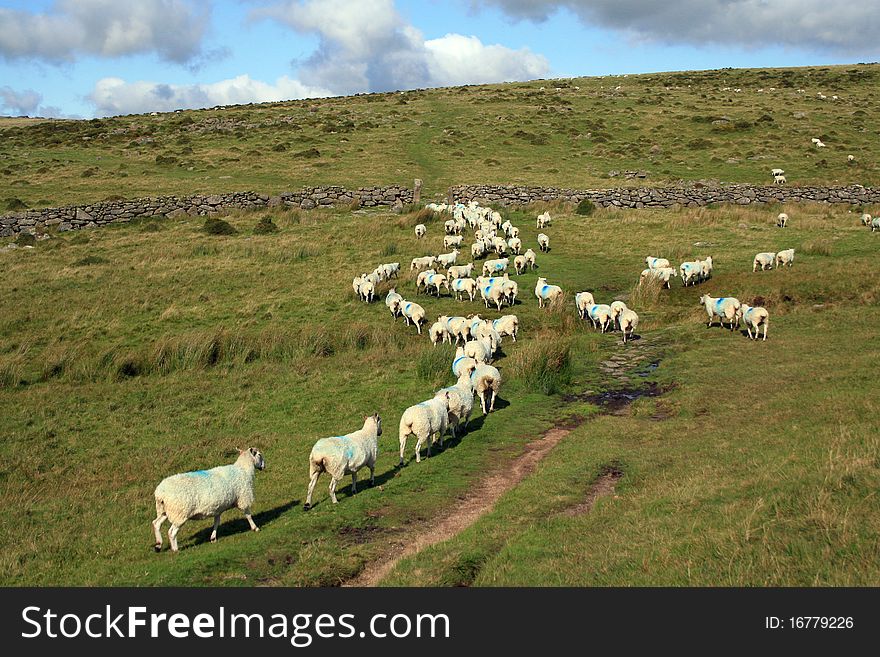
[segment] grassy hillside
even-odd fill
[[[787,205],[791,228],[772,227],[777,209],[705,208],[674,211],[598,211],[588,218],[554,205],[553,248],[520,282],[521,341],[504,343],[502,404],[487,418],[476,412],[469,433],[421,463],[397,467],[397,422],[403,409],[451,381],[451,353],[391,319],[381,302],[365,306],[351,294],[351,277],[378,264],[441,250],[442,225],[429,221],[429,237],[418,243],[411,232],[418,215],[358,211],[260,212],[229,217],[238,235],[206,236],[197,218],[144,222],[56,236],[29,249],[4,253],[4,312],[0,318],[0,390],[6,458],[0,472],[0,580],[4,584],[324,585],[341,583],[444,512],[489,472],[502,469],[549,426],[577,426],[539,467],[470,530],[399,564],[386,584],[876,584],[880,581],[875,493],[880,482],[880,422],[874,386],[878,353],[872,330],[880,319],[875,237],[843,208]],[[218,544],[207,543],[210,521],[192,521],[180,532],[181,554],[152,553],[153,488],[165,475],[232,462],[235,447],[262,448],[268,468],[256,478],[255,535],[233,511],[224,516]],[[374,410],[385,419],[376,485],[351,496],[347,479],[334,507],[321,480],[314,510],[303,512],[309,450],[317,438],[353,430]],[[761,344],[717,327],[708,330],[696,298],[703,293],[763,299],[771,314],[769,339]],[[623,347],[617,335],[598,334],[576,319],[571,297],[579,289],[592,289],[600,302],[622,295],[642,317],[638,339]],[[632,289],[648,253],[679,260],[712,253],[716,275],[700,286],[649,294]],[[652,381],[665,393],[604,416],[594,397],[603,391],[635,388]],[[599,498],[591,512],[571,515],[599,474],[611,465],[623,474],[614,494]],[[793,269],[751,274],[752,254],[792,246],[798,250]],[[538,273],[568,291],[565,307],[540,312],[531,293]],[[443,313],[493,312],[447,298],[421,300],[431,318]],[[534,248],[536,207],[507,214]],[[253,227],[269,213],[281,231],[254,236]],[[397,288],[413,299],[413,282],[404,276]],[[94,157],[101,140],[75,152]],[[373,107],[364,97],[345,101]]]
[[[459,183],[515,183],[577,187],[604,187],[626,184],[660,185],[681,180],[714,179],[726,182],[770,182],[769,168],[785,168],[789,184],[826,183],[877,185],[880,178],[876,153],[880,120],[878,65],[851,65],[834,67],[666,73],[475,86],[267,104],[79,121],[0,121],[0,209],[92,202],[108,197],[244,190],[278,192],[303,186],[331,183],[349,185],[408,183],[422,177],[430,195]],[[612,171],[647,171],[647,179],[632,181],[608,175]],[[809,139],[820,137],[828,147],[817,151]]]

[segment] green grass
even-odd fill
[[[783,167],[790,185],[857,183],[876,186],[880,180],[873,127],[878,123],[878,64],[780,69],[732,69],[484,85],[272,103],[154,115],[136,115],[88,120],[0,121],[0,198],[17,208],[94,202],[104,197],[95,190],[124,190],[127,197],[254,190],[274,194],[308,185],[341,184],[352,188],[374,184],[412,184],[414,177],[425,180],[424,198],[443,195],[452,184],[502,183],[583,188],[668,184],[695,179],[768,184],[770,168]],[[648,178],[628,180],[609,175],[610,171],[646,170]],[[833,90],[841,99],[820,101],[816,93]],[[809,138],[820,137],[829,147],[817,152]]]
[[[394,285],[408,298],[416,298],[406,265],[412,256],[441,251],[442,228],[435,221],[421,242],[412,233],[418,214],[269,211],[279,233],[253,234],[265,212],[227,216],[237,234],[220,238],[204,234],[199,217],[162,221],[156,233],[125,225],[55,238],[4,255],[4,312],[0,318],[0,390],[7,458],[0,472],[0,500],[9,511],[0,524],[0,581],[7,585],[171,585],[336,585],[387,553],[387,540],[425,527],[488,471],[501,467],[562,416],[590,415],[528,477],[470,530],[397,566],[387,584],[876,584],[880,579],[875,491],[880,481],[877,408],[873,390],[878,353],[871,332],[880,318],[875,241],[852,213],[820,205],[787,206],[791,228],[774,228],[777,209],[707,208],[660,211],[597,210],[588,218],[556,203],[550,254],[538,254],[538,269],[520,277],[521,340],[504,342],[502,407],[484,421],[476,411],[473,430],[426,461],[396,470],[396,423],[405,407],[452,383],[450,347],[434,346],[391,317],[381,301],[365,306],[351,293],[351,277],[389,259],[402,262],[403,278]],[[253,535],[234,511],[224,516],[218,544],[208,544],[209,521],[192,521],[180,531],[181,555],[152,554],[153,488],[168,474],[231,462],[234,449],[252,445],[264,451],[268,469],[257,475],[255,517],[263,531]],[[596,364],[621,350],[617,336],[596,334],[574,316],[573,292],[590,289],[601,303],[622,295],[642,316],[638,331],[664,358],[648,380],[673,389],[662,397],[637,401],[626,416],[599,416],[587,402],[565,402],[563,393],[614,387]],[[313,511],[303,512],[308,453],[317,438],[352,431],[372,411],[384,418],[376,486],[351,495],[346,481],[333,507],[320,480]],[[757,343],[719,329],[707,329],[696,297],[703,293],[762,299],[772,314],[768,342]],[[677,260],[712,254],[717,265],[712,281],[635,297],[633,289],[648,253]],[[602,498],[586,517],[558,515],[581,500],[594,476],[611,462],[624,471],[615,498]],[[750,272],[753,253],[811,244],[785,271]],[[563,307],[539,312],[532,291],[539,274],[568,292]],[[428,316],[485,311],[480,305],[421,296]],[[543,206],[505,212],[522,229],[525,246],[535,246],[534,216]]]

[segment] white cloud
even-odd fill
[[[0,107],[5,108],[16,115],[33,115],[42,100],[42,94],[30,89],[21,91],[16,91],[7,85],[0,88]]]
[[[470,0],[476,5],[497,6],[513,17],[542,22],[559,9],[568,9],[588,25],[596,25],[633,33],[643,37],[670,43],[738,45],[752,47],[783,46],[808,50],[823,50],[850,54],[880,52],[876,33],[880,30],[880,0],[862,0],[846,2],[823,0],[638,0]]]
[[[191,62],[201,56],[201,45],[209,19],[209,5],[202,1],[197,7],[186,0],[57,0],[49,11],[42,13],[0,8],[0,55],[8,59],[35,59],[56,63],[70,62],[82,55],[112,57],[151,52],[166,60],[179,63]]]
[[[111,77],[100,79],[87,99],[96,106],[99,115],[111,115],[141,113],[152,111],[171,111],[184,108],[200,108],[223,105],[278,101],[299,98],[318,97],[332,95],[328,90],[306,86],[297,80],[282,76],[273,84],[253,79],[248,75],[240,75],[236,77],[208,84],[172,85],[145,81],[127,82],[120,78]]]
[[[253,11],[252,17],[276,20],[302,33],[316,33],[320,39],[318,49],[299,66],[298,74],[303,83],[329,89],[338,94],[525,79],[545,76],[550,68],[547,59],[524,48],[516,50],[500,45],[485,45],[475,36],[448,34],[442,38],[426,41],[419,30],[405,21],[396,9],[393,0],[288,0]]]

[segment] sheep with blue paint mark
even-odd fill
[[[731,297],[714,298],[707,294],[703,294],[699,299],[699,303],[704,306],[708,317],[707,328],[713,324],[715,317],[719,317],[719,323],[723,329],[725,318],[730,324],[730,329],[734,330],[739,323],[739,319],[738,315],[741,305],[738,299]]]
[[[668,259],[649,256],[645,258],[646,264],[649,269],[658,269],[663,268],[670,267],[670,263]]]
[[[587,314],[592,323],[594,328],[601,328],[601,332],[604,333],[612,323],[612,313],[611,306],[606,304],[595,304],[588,308]]]
[[[557,300],[562,298],[563,294],[561,287],[547,284],[547,279],[544,277],[539,277],[536,284],[535,290],[535,294],[539,302],[539,308],[543,308],[545,304],[549,305]]]
[[[350,474],[352,479],[352,494],[356,493],[357,472],[365,466],[370,470],[370,484],[374,485],[374,472],[378,449],[378,437],[382,435],[381,417],[377,414],[365,417],[363,427],[359,430],[345,435],[320,439],[316,442],[311,451],[309,459],[309,482],[304,509],[310,508],[314,488],[321,473],[327,472],[331,478],[329,493],[333,503],[338,503],[335,491],[338,483],[346,474]]]
[[[177,534],[181,526],[191,519],[213,518],[214,522],[210,540],[216,542],[221,513],[232,508],[241,510],[253,531],[259,531],[251,516],[251,507],[254,502],[253,481],[256,470],[263,470],[265,466],[263,455],[254,447],[241,451],[233,464],[202,470],[172,475],[161,481],[154,491],[156,518],[152,522],[155,538],[154,549],[158,552],[162,547],[161,528],[166,519],[172,523],[167,533],[172,552],[178,552]]]
[[[509,258],[502,258],[498,259],[494,259],[486,260],[483,265],[482,272],[483,276],[496,276],[507,271],[509,262]]]
[[[688,261],[680,264],[679,271],[684,286],[698,283],[702,274],[702,264],[698,261]]]
[[[477,291],[476,282],[474,279],[468,277],[466,278],[456,278],[450,281],[451,290],[459,301],[463,301],[463,295],[467,294],[470,301],[473,301]]]
[[[764,307],[755,307],[742,303],[738,311],[739,318],[742,319],[746,327],[749,338],[756,340],[759,338],[759,329],[763,326],[763,341],[766,341],[769,321],[769,313]],[[752,330],[754,330],[754,338],[752,335]]]
[[[469,339],[470,335],[469,325],[470,323],[467,318],[460,316],[439,316],[438,321],[442,322],[446,325],[447,332],[450,337],[451,342],[453,337],[456,344],[460,341],[464,343]]]
[[[470,369],[460,375],[455,385],[444,388],[438,392],[449,392],[448,415],[448,422],[452,436],[456,437],[458,428],[466,430],[473,408],[474,394],[470,379]]]
[[[485,283],[479,288],[481,297],[484,301],[486,308],[489,308],[490,303],[494,303],[498,311],[500,311],[503,302],[506,298],[502,284],[500,283]],[[499,281],[502,279],[497,278],[493,280]]]
[[[417,327],[417,331],[420,336],[421,330],[421,324],[425,322],[426,314],[423,307],[416,303],[404,300],[404,301],[401,305],[402,314],[407,326],[411,322]]]
[[[459,346],[456,349],[456,353],[452,365],[452,372],[457,378],[461,377],[465,373],[469,376],[472,371],[476,368],[477,364],[475,360],[465,355],[463,347]]]
[[[439,299],[441,287],[445,287],[448,293],[449,291],[449,285],[447,277],[442,274],[430,274],[426,279],[426,291],[430,293],[431,288],[434,288]]]
[[[434,440],[439,439],[441,448],[443,444],[443,436],[447,431],[449,424],[448,416],[450,393],[446,391],[440,391],[430,400],[412,406],[406,409],[401,417],[399,425],[400,466],[404,465],[404,453],[407,439],[409,435],[416,435],[415,456],[417,463],[421,461],[420,452],[423,443],[427,441],[427,455],[431,456],[431,445]]]

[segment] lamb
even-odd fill
[[[519,255],[521,250],[522,244],[520,237],[512,237],[507,241],[507,245],[514,254]]]
[[[527,265],[526,256],[524,255],[517,255],[514,259],[514,267],[517,275],[521,275],[525,270]]]
[[[331,478],[329,493],[334,505],[338,501],[335,492],[337,484],[346,474],[350,474],[352,479],[352,494],[356,493],[357,472],[365,466],[369,468],[371,476],[370,485],[374,485],[374,474],[378,448],[378,437],[382,435],[381,417],[377,414],[365,417],[363,426],[360,430],[341,436],[323,438],[317,441],[311,451],[309,459],[309,482],[304,510],[310,509],[313,491],[321,472],[327,472]]]
[[[649,256],[645,258],[646,264],[649,269],[657,269],[670,267],[670,263],[668,259]]]
[[[617,319],[619,327],[623,334],[623,339],[624,345],[627,341],[627,334],[631,338],[638,325],[639,319],[638,315],[633,310],[626,308],[617,315]]]
[[[536,254],[530,247],[523,254],[526,259],[526,263],[529,265],[530,269],[534,270],[536,266]]]
[[[497,331],[500,337],[512,337],[513,341],[516,342],[519,325],[519,321],[517,315],[505,315],[493,321],[492,324],[493,328]]]
[[[548,285],[546,282],[547,279],[543,277],[539,277],[536,284],[535,294],[539,302],[539,308],[543,308],[545,303],[549,304],[561,298],[563,294],[562,289],[556,285]]]
[[[470,379],[470,370],[462,373],[455,385],[443,389],[439,392],[449,392],[448,423],[453,437],[456,437],[456,429],[459,427],[466,429],[471,414],[473,409],[474,398],[474,394]]]
[[[763,252],[755,255],[753,262],[753,272],[757,271],[758,265],[763,270],[772,268],[776,257],[776,253],[768,252]]]
[[[448,267],[454,265],[460,252],[458,249],[454,249],[452,252],[441,254],[436,257],[436,261],[438,265],[448,269]]]
[[[788,216],[787,213],[780,213],[777,218],[777,224],[776,222],[777,227],[783,228],[787,227]]]
[[[474,279],[470,278],[458,278],[451,280],[451,290],[455,293],[457,300],[462,301],[465,293],[469,296],[469,300],[473,301],[476,294],[476,283]]]
[[[446,391],[440,391],[430,400],[412,406],[406,409],[401,417],[399,425],[400,467],[404,465],[404,454],[407,437],[412,434],[416,436],[415,457],[417,463],[421,461],[420,452],[422,444],[428,440],[427,455],[431,456],[431,445],[436,435],[439,439],[441,448],[443,443],[443,436],[447,431],[449,424],[448,415],[449,411],[450,393]]]
[[[460,235],[445,235],[443,241],[443,247],[445,248],[460,247],[462,243],[463,237]]]
[[[543,233],[539,233],[537,237],[538,244],[541,251],[545,252],[549,251],[550,240],[549,236]]]
[[[792,266],[794,257],[794,249],[788,249],[781,251],[777,252],[775,259],[775,268],[779,268],[785,265]]]
[[[394,319],[401,313],[401,305],[403,302],[403,297],[397,293],[395,288],[391,288],[385,298],[385,304],[389,309]]]
[[[453,265],[447,269],[447,274],[451,280],[452,279],[467,278],[472,276],[474,268],[474,263],[469,263],[465,265]]]
[[[475,394],[479,397],[483,414],[494,411],[494,402],[500,390],[501,382],[501,376],[498,370],[494,366],[486,364],[478,364],[469,377]]]
[[[606,332],[612,321],[612,311],[610,306],[606,304],[598,304],[596,305],[592,305],[588,310],[588,316],[593,324],[594,328],[601,328],[602,333]]]
[[[430,256],[426,256],[413,258],[411,262],[410,271],[418,271],[434,267],[436,263],[436,257],[428,255]]]
[[[595,302],[592,293],[584,291],[586,292],[579,292],[575,294],[575,303],[579,316],[582,320],[586,318],[587,311],[589,307],[595,305]]]
[[[545,227],[551,225],[552,221],[548,211],[545,212],[537,216],[536,225],[537,228],[540,229]]]
[[[707,294],[703,294],[699,299],[699,303],[704,306],[708,316],[707,328],[711,326],[716,315],[719,319],[720,326],[724,327],[724,319],[727,319],[731,324],[730,329],[734,330],[738,324],[738,314],[741,304],[737,299],[732,297],[724,298],[714,298]]]
[[[403,316],[408,326],[411,320],[413,324],[416,325],[418,334],[421,334],[421,324],[425,322],[425,311],[423,307],[416,303],[410,302],[404,300],[401,307]]]
[[[763,341],[766,340],[769,321],[769,313],[764,307],[753,307],[746,304],[741,304],[739,311],[739,317],[742,318],[746,326],[747,331],[750,338],[757,340],[759,336],[759,328],[763,325]],[[752,329],[754,329],[754,338],[752,338]]]
[[[484,276],[495,275],[505,272],[507,270],[509,262],[509,258],[502,258],[500,259],[496,259],[486,260],[483,265],[482,272]]]
[[[156,511],[156,517],[152,524],[156,541],[154,547],[158,553],[162,547],[161,527],[167,518],[171,524],[168,534],[171,551],[178,552],[176,537],[181,526],[189,520],[213,517],[214,522],[210,540],[215,543],[221,515],[224,511],[235,507],[242,511],[253,531],[259,531],[251,516],[251,507],[254,502],[253,483],[255,469],[263,470],[265,466],[264,458],[260,451],[252,447],[241,451],[233,464],[208,469],[172,475],[162,480],[154,491]]]
[[[426,234],[427,230],[425,224],[417,224],[415,227],[415,234],[418,239],[420,239]]]

